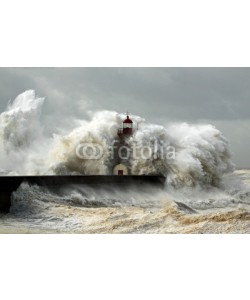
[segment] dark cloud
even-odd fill
[[[250,68],[244,68],[0,68],[0,110],[4,110],[9,99],[13,99],[20,93],[28,89],[35,89],[38,95],[46,97],[43,117],[48,131],[53,131],[53,127],[64,124],[73,126],[73,117],[82,118],[86,117],[88,110],[115,110],[121,112],[130,111],[135,114],[145,117],[148,121],[163,124],[170,121],[203,122],[208,122],[216,125],[225,132],[232,144],[232,148],[235,153],[235,161],[242,167],[250,166],[248,156],[250,142],[249,128],[250,112]],[[245,141],[243,148],[241,141]]]

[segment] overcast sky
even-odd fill
[[[46,100],[43,110],[43,121],[48,132],[53,132],[53,128],[64,123],[70,127],[72,118],[86,118],[86,111],[107,110],[113,110],[123,113],[127,111],[144,117],[147,121],[159,124],[163,124],[173,121],[195,123],[209,123],[215,125],[229,139],[234,156],[233,160],[239,168],[250,167],[250,68],[0,68],[0,111],[4,111],[9,100],[28,89],[34,89],[38,96],[44,96]]]

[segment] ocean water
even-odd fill
[[[112,192],[103,190],[95,191],[85,186],[80,190],[72,187],[57,194],[52,193],[41,187],[24,184],[12,195],[12,205],[10,213],[0,218],[0,231],[8,233],[250,233],[250,170],[239,170],[227,176],[224,188],[205,190],[196,189],[168,190],[166,186],[164,190],[151,189],[140,191],[136,190]]]
[[[111,187],[94,188],[87,186],[70,186],[53,192],[43,187],[33,186],[23,183],[11,196],[12,206],[9,214],[0,216],[0,232],[61,233],[222,233],[226,232],[241,233],[249,233],[249,222],[250,170],[236,170],[232,160],[229,142],[218,129],[209,124],[172,123],[163,125],[149,124],[141,116],[131,116],[136,126],[134,133],[126,142],[131,146],[136,145],[138,151],[146,147],[152,149],[152,156],[148,159],[130,156],[129,161],[133,175],[149,174],[163,174],[167,177],[164,190],[146,186],[142,191],[137,187],[130,187],[125,190]],[[18,96],[14,101],[10,102],[6,110],[0,114],[0,175],[20,175],[97,174],[108,175],[112,173],[113,159],[111,155],[111,146],[117,137],[117,130],[125,116],[113,111],[102,111],[89,114],[89,120],[74,120],[75,129],[55,128],[56,134],[48,135],[44,133],[45,124],[41,124],[40,118],[45,99],[36,96],[34,91],[30,90]],[[103,155],[97,159],[84,159],[75,154],[78,144],[95,144],[103,150]],[[174,156],[168,156],[168,148],[174,149]]]

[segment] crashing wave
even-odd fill
[[[39,119],[44,99],[36,96],[34,90],[29,90],[18,96],[0,116],[1,172],[25,174],[111,174],[112,168],[111,146],[117,138],[117,130],[120,126],[124,116],[112,111],[95,112],[90,121],[80,121],[80,126],[67,135],[55,135],[51,137],[44,136]],[[174,124],[163,126],[148,124],[138,116],[130,116],[140,126],[128,141],[131,146],[136,145],[136,152],[143,148],[151,147],[153,154],[149,157],[131,157],[129,161],[132,174],[139,175],[146,174],[166,174],[168,183],[174,187],[204,185],[219,185],[222,175],[233,170],[228,141],[217,128],[211,125],[191,125],[186,123]],[[82,143],[99,145],[103,151],[102,156],[97,159],[83,159],[76,155],[76,147]]]

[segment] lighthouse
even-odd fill
[[[118,130],[118,134],[119,138],[125,138],[133,134],[133,122],[129,117],[128,113],[127,112],[127,116],[126,118],[123,122],[123,127],[119,129]]]
[[[133,122],[131,118],[129,117],[129,113],[127,113],[127,115],[122,124],[122,127],[118,129],[117,136],[118,134],[118,142],[115,149],[115,159],[116,163],[113,169],[113,174],[116,175],[120,176],[129,175],[131,174],[130,167],[130,160],[131,150],[129,145],[127,141],[129,137],[131,137],[133,133]]]

